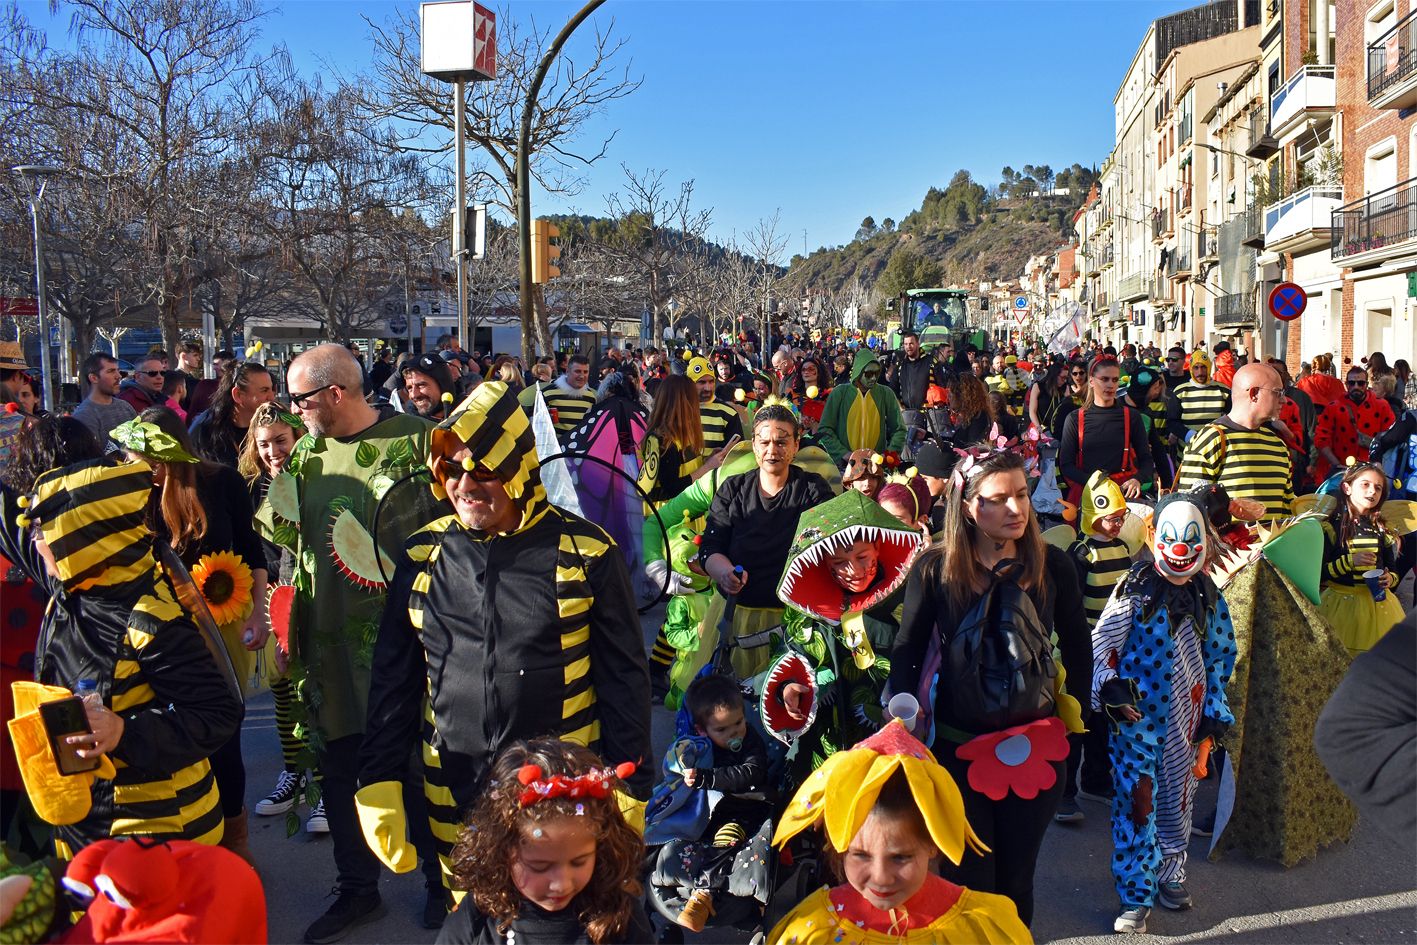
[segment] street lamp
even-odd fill
[[[28,192],[28,201],[32,218],[35,249],[38,325],[40,338],[39,353],[41,363],[42,405],[45,410],[51,412],[55,409],[54,398],[54,388],[49,355],[48,314],[42,233],[39,216],[39,210],[48,181],[53,176],[62,172],[63,168],[47,165],[23,165],[12,168],[24,181]]]

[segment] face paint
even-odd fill
[[[1171,501],[1157,512],[1154,543],[1155,568],[1167,578],[1189,578],[1200,572],[1204,561],[1205,523],[1200,509],[1189,501]]]

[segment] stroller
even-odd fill
[[[774,790],[710,797],[718,793],[684,786],[681,773],[687,768],[712,766],[712,745],[707,738],[695,735],[687,708],[681,706],[676,722],[676,740],[664,759],[664,778],[656,788],[647,810],[647,898],[664,923],[659,942],[683,942],[685,927],[680,921],[692,897],[708,894],[712,908],[705,927],[732,928],[753,934],[751,941],[762,942],[773,924],[818,885],[817,857],[781,857],[771,844],[781,800]],[[770,643],[776,628],[744,638],[734,638],[730,630],[736,602],[730,596],[719,629],[719,641],[710,660],[698,675],[718,674],[734,676],[731,659],[733,647],[749,648]],[[747,711],[748,724],[769,747],[768,784],[783,781],[785,749],[768,736],[755,712]],[[760,822],[732,823],[713,829],[715,811],[725,804],[733,805],[734,814],[757,807],[765,814]],[[754,704],[745,694],[745,709]]]

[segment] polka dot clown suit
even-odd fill
[[[1135,563],[1108,603],[1094,629],[1093,708],[1104,711],[1113,728],[1111,751],[1114,777],[1112,873],[1123,908],[1153,905],[1161,883],[1184,882],[1196,779],[1192,771],[1199,743],[1222,732],[1234,721],[1224,693],[1237,655],[1227,602],[1204,571],[1207,545],[1213,544],[1197,492],[1169,495],[1157,508],[1154,520],[1156,561]],[[1134,708],[1140,717],[1128,721],[1126,708]]]

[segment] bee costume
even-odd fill
[[[356,802],[367,843],[384,864],[399,873],[412,869],[417,857],[405,838],[405,817],[399,783],[409,747],[420,734],[430,824],[446,879],[464,809],[477,797],[496,754],[516,739],[553,736],[591,747],[611,765],[644,761],[650,754],[649,685],[640,628],[626,567],[612,540],[599,527],[547,503],[529,421],[505,383],[485,381],[432,433],[428,458],[434,495],[445,501],[455,483],[451,457],[465,447],[471,452],[461,467],[495,472],[518,512],[518,523],[505,534],[471,530],[455,515],[444,516],[411,535],[392,580],[374,654],[367,729],[360,756],[360,784]],[[648,796],[649,766],[630,780],[637,794]]]

